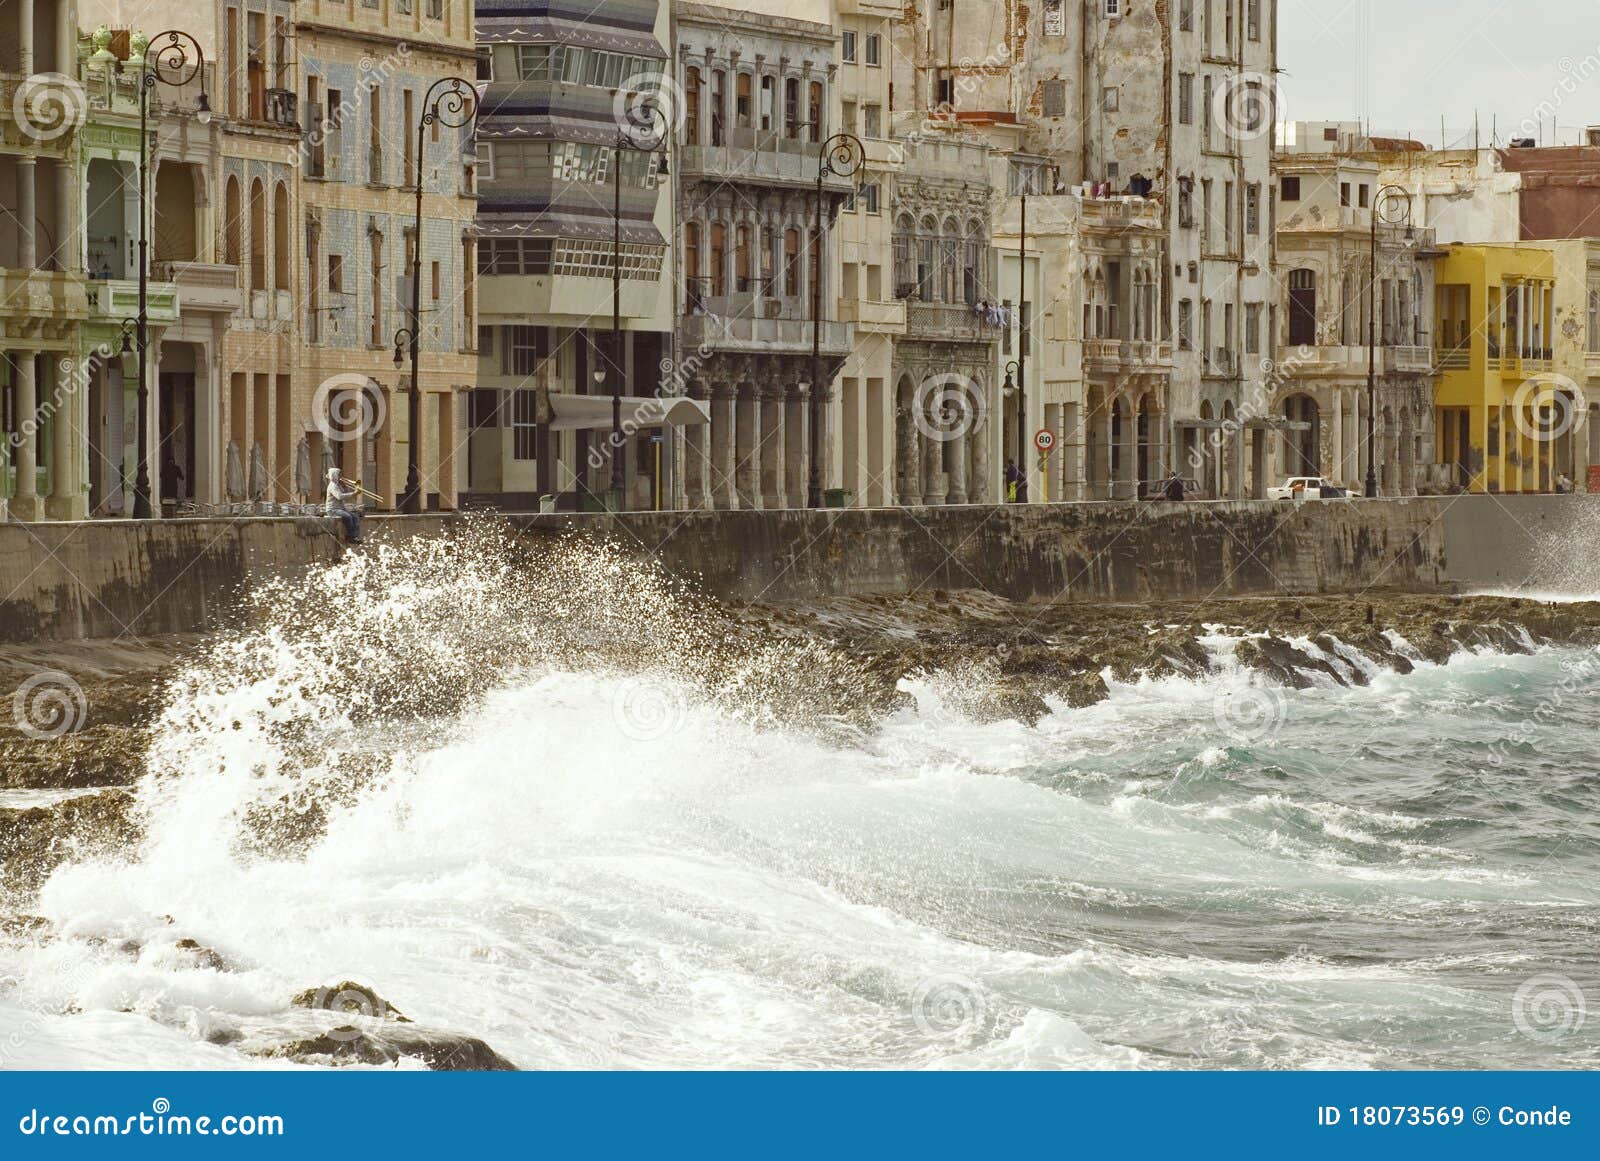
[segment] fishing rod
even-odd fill
[[[352,488],[359,494],[379,503],[383,503],[383,498],[365,488],[357,482],[347,479],[341,476],[340,481],[341,485]]]

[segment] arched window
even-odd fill
[[[952,217],[945,220],[942,233],[940,263],[941,267],[940,290],[941,301],[948,303],[958,302],[958,258],[961,239],[956,221]]]
[[[291,290],[290,257],[290,247],[292,235],[288,186],[280,181],[276,186],[274,200],[273,248],[274,252],[274,287],[279,290]]]
[[[688,144],[697,145],[701,143],[700,130],[700,110],[702,90],[701,71],[695,67],[688,67],[685,76],[685,139]]]
[[[725,128],[726,106],[726,72],[720,68],[712,72],[710,119],[710,145],[715,146],[723,146],[726,142]]]
[[[1307,268],[1298,268],[1289,273],[1289,343],[1294,346],[1317,344],[1316,283],[1315,271]]]
[[[735,238],[735,266],[736,288],[740,293],[749,293],[753,288],[751,278],[750,226],[743,224],[736,227]]]
[[[703,310],[702,299],[704,292],[701,264],[701,228],[698,222],[687,222],[684,227],[685,309],[687,313],[694,314]]]
[[[784,294],[792,298],[800,294],[800,233],[798,229],[790,228],[784,231]]]
[[[250,202],[250,290],[261,290],[266,288],[266,247],[267,219],[265,190],[262,181],[257,179],[251,183]]]
[[[902,300],[912,297],[916,290],[916,271],[913,259],[913,242],[914,224],[909,215],[902,214],[896,221],[893,238],[895,297]]]
[[[225,197],[224,248],[225,263],[237,267],[242,262],[242,213],[240,185],[236,177],[230,176],[227,181]]]
[[[917,238],[916,270],[917,297],[924,302],[935,302],[936,282],[937,240],[938,227],[934,219],[930,216],[922,218]]]
[[[817,301],[814,296],[822,285],[822,234],[813,229],[810,233],[810,240],[808,251],[807,286],[811,293],[812,301]]]
[[[738,72],[735,81],[736,105],[735,121],[739,128],[750,128],[752,124],[752,74],[745,72]]]
[[[967,224],[963,258],[962,283],[962,299],[968,305],[974,305],[983,294],[982,262],[983,248],[983,233],[980,223],[974,219]]]
[[[791,140],[799,138],[800,116],[800,80],[792,77],[785,80],[785,122],[784,135]]]
[[[711,293],[713,297],[721,297],[727,294],[726,279],[726,226],[719,221],[711,225],[710,252],[710,271]]]

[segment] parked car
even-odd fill
[[[1269,500],[1288,500],[1292,501],[1315,500],[1351,500],[1349,490],[1321,477],[1288,477],[1281,486],[1269,487],[1266,494]]]

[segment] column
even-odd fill
[[[81,419],[86,405],[84,385],[78,363],[65,352],[59,352],[53,357],[51,439],[50,499],[46,502],[46,514],[50,519],[75,520],[87,518],[87,497],[81,474],[84,461],[82,435],[85,429]]]
[[[824,491],[837,486],[831,470],[832,461],[831,448],[832,431],[831,424],[832,394],[831,386],[825,382],[821,387],[822,393],[817,408],[808,408],[808,422],[814,421],[819,425],[816,441],[820,486]],[[809,490],[809,476],[806,489]]]
[[[37,520],[42,514],[36,490],[37,448],[38,431],[37,426],[36,357],[32,350],[16,353],[15,405],[18,441],[13,459],[15,470],[15,487],[9,510],[14,518],[22,520]]]
[[[35,37],[33,3],[29,0],[19,5],[19,70],[24,77],[33,75],[35,71],[34,50]]]
[[[18,157],[16,169],[17,193],[18,250],[18,264],[24,271],[38,267],[36,239],[37,219],[36,196],[36,159],[29,157]],[[32,3],[26,3],[22,5],[23,11],[31,11]],[[32,71],[25,67],[27,73]]]
[[[1330,394],[1330,413],[1328,421],[1330,440],[1329,457],[1331,465],[1327,473],[1336,484],[1344,484],[1347,480],[1344,468],[1344,420],[1343,391],[1335,387]]]
[[[938,505],[946,502],[947,489],[945,484],[943,468],[943,442],[921,430],[919,437],[923,502],[929,505]],[[930,425],[929,430],[938,430]]]
[[[964,504],[968,502],[967,487],[967,469],[968,447],[971,418],[970,413],[964,415],[943,445],[943,467],[946,479],[947,491],[945,497],[948,504]],[[971,404],[963,403],[964,412]]]
[[[976,409],[968,439],[971,446],[971,475],[967,483],[968,502],[980,504],[991,502],[991,482],[992,464],[991,449],[992,427],[991,418],[993,414],[985,404],[974,402]]]
[[[712,396],[712,422],[710,434],[711,456],[709,466],[708,499],[711,507],[727,510],[734,507],[735,407],[736,384],[722,382],[714,388]]]
[[[77,203],[78,183],[70,161],[62,160],[55,163],[53,168],[55,183],[54,196],[58,226],[54,242],[54,255],[57,267],[65,271],[80,270],[82,265],[81,248],[74,239],[80,238],[75,222]],[[64,0],[57,5],[64,11],[69,7]],[[65,44],[71,45],[70,38]]]
[[[1228,499],[1241,499],[1246,497],[1246,458],[1250,432],[1242,418],[1236,418],[1235,427],[1231,434],[1227,453],[1231,458],[1231,477],[1228,482]]]
[[[760,403],[752,386],[740,386],[735,399],[735,457],[734,484],[739,508],[760,507],[760,497],[757,461],[759,438]]]
[[[683,482],[684,506],[692,510],[710,507],[706,487],[708,444],[708,426],[703,424],[690,424],[681,428],[683,451]],[[691,397],[698,400],[708,399],[709,394],[703,385],[697,383],[691,392]]]
[[[911,409],[915,402],[903,402],[897,398],[895,416],[895,471],[896,503],[906,506],[916,506],[921,503],[920,466],[917,437],[917,429]]]
[[[809,417],[806,395],[797,383],[785,387],[783,408],[786,433],[785,448],[785,479],[789,508],[804,508],[808,501],[809,475]]]
[[[784,400],[782,387],[765,386],[761,390],[759,466],[761,507],[775,509],[786,507],[788,498],[785,489],[786,461]]]

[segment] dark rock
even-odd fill
[[[421,1059],[434,1071],[513,1071],[517,1068],[477,1037],[412,1027],[385,1026],[372,1029],[345,1024],[316,1036],[276,1045],[267,1054],[312,1063],[359,1063],[378,1066],[395,1064],[405,1057]]]
[[[406,1023],[411,1022],[371,987],[351,980],[345,980],[335,984],[303,990],[292,997],[291,1002],[294,1006]]]
[[[192,938],[182,938],[174,945],[179,951],[187,953],[197,967],[221,972],[232,970],[222,956],[213,949],[202,945]]]

